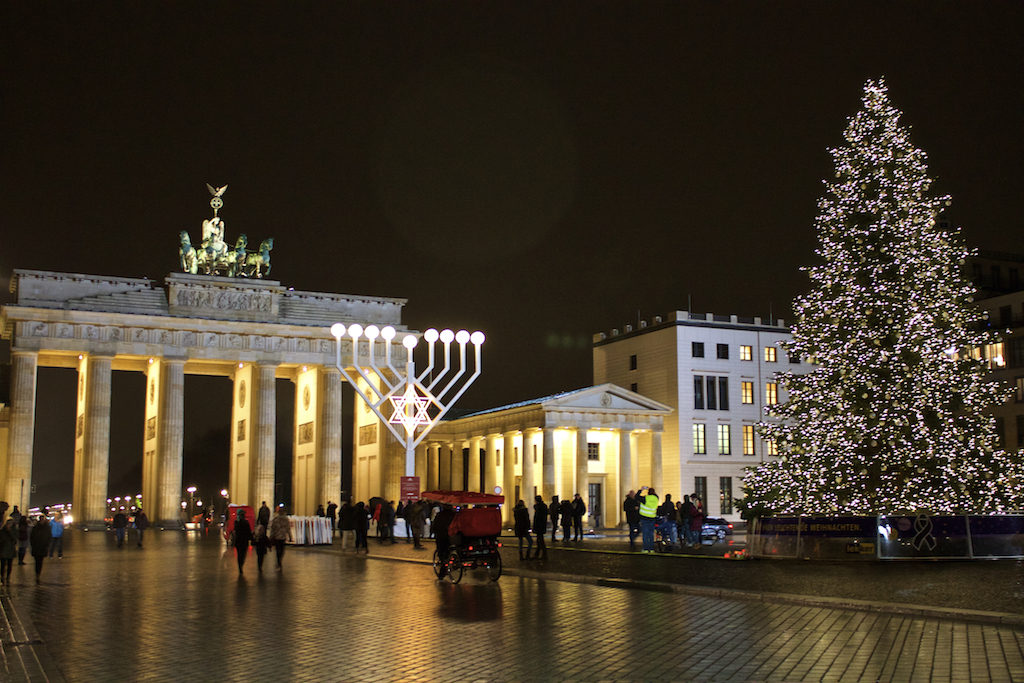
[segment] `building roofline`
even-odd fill
[[[776,319],[775,323],[762,321],[760,317],[748,317],[733,315],[726,316],[722,315],[691,313],[687,311],[674,311],[665,316],[654,316],[651,321],[641,320],[636,328],[631,324],[626,324],[622,330],[615,328],[608,332],[598,332],[593,335],[592,346],[597,347],[640,335],[673,327],[688,327],[763,332],[774,332],[786,334],[790,332],[783,319]]]

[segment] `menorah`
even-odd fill
[[[477,332],[427,329],[422,336],[428,344],[428,365],[420,374],[416,374],[413,352],[419,341],[416,335],[408,334],[403,337],[402,345],[406,350],[405,369],[396,368],[392,361],[392,342],[397,334],[392,325],[381,328],[371,324],[364,329],[361,325],[336,323],[330,329],[336,340],[336,365],[343,377],[397,439],[405,444],[405,476],[415,476],[415,449],[481,373],[481,348],[485,334]],[[436,376],[432,376],[435,366],[435,347],[438,340],[443,346],[444,366]],[[351,362],[347,367],[342,361],[342,338],[347,334],[351,339]],[[474,367],[472,375],[463,379],[467,371],[467,342],[474,346]],[[452,347],[453,340],[458,345],[459,369],[452,376]],[[366,346],[366,366],[359,361],[363,338]],[[377,343],[383,344],[383,359],[378,361]],[[391,407],[391,415],[385,415],[382,408],[388,403]],[[348,368],[354,369],[356,377],[349,373]]]

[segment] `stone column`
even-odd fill
[[[480,459],[479,455],[481,438],[473,436],[469,438],[468,473],[468,481],[466,486],[467,490],[477,491],[481,491],[480,474]]]
[[[82,467],[82,488],[81,501],[73,501],[74,516],[89,526],[104,526],[108,490],[111,381],[111,357],[91,356],[88,359]]]
[[[250,484],[253,495],[251,499],[255,501],[273,501],[272,505],[279,503],[274,496],[274,475],[276,440],[276,384],[275,379],[276,365],[260,364],[254,368],[255,387],[253,389],[253,397],[257,402],[255,413],[256,423],[252,429],[253,441],[251,460],[252,474],[250,478]]]
[[[532,510],[535,480],[532,446],[529,442],[529,433],[524,429],[522,433],[521,458],[522,468],[521,491],[521,497],[527,505],[527,508]]]
[[[319,500],[337,502],[340,496],[342,464],[342,389],[340,372],[336,367],[324,366],[320,373],[320,435],[318,460],[318,484],[320,485]]]
[[[442,444],[439,450],[438,477],[440,489],[451,489],[451,444],[446,442]]]
[[[465,486],[463,475],[464,470],[463,465],[464,460],[463,453],[463,445],[464,441],[459,437],[453,441],[452,447],[451,470],[451,488],[454,490],[463,490]]]
[[[415,453],[415,476],[419,477],[421,490],[429,490],[429,479],[427,473],[427,463],[429,459],[429,452],[430,444],[421,442],[417,447]]]
[[[512,512],[515,502],[514,498],[515,492],[515,432],[505,432],[503,436],[503,479],[502,487],[506,505],[502,506],[504,522],[513,522]],[[493,492],[493,488],[487,492]]]
[[[438,477],[439,459],[440,444],[433,442],[428,445],[427,468],[427,481],[426,490],[435,490],[439,489],[439,481]]]
[[[484,480],[484,493],[493,493],[493,489],[496,484],[497,476],[497,448],[496,444],[498,436],[497,434],[491,434],[486,436],[486,446]]]
[[[542,438],[542,495],[546,503],[555,495],[555,429],[551,427],[544,427]]]
[[[666,492],[664,490],[662,456],[662,432],[658,431],[652,431],[651,436],[651,461],[652,483],[656,490],[659,496],[663,499]]]
[[[155,508],[148,513],[153,521],[165,528],[182,528],[180,503],[182,499],[183,445],[184,359],[164,359],[162,363],[157,443],[157,497]],[[143,500],[144,507],[150,507],[150,501]]]
[[[631,434],[630,430],[623,429],[619,431],[619,482],[618,501],[624,501],[629,491],[635,486],[632,463]],[[621,519],[622,513],[620,508],[618,514]]]
[[[588,494],[588,449],[587,430],[582,427],[578,427],[576,433],[575,474],[574,482],[576,490],[570,493],[578,493],[586,502]]]
[[[0,470],[6,475],[5,484],[5,499],[12,505],[19,505],[19,510],[27,511],[31,484],[37,368],[38,358],[37,352],[12,349],[12,371],[10,391],[11,403],[6,466]]]

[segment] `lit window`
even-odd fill
[[[778,456],[778,449],[777,444],[774,440],[770,439],[766,439],[765,442],[766,450],[766,454],[770,456]]]
[[[774,346],[764,347],[764,358],[765,362],[777,362],[777,350]]]
[[[600,461],[600,443],[587,443],[587,454],[588,460],[593,461]]]
[[[741,345],[739,348],[739,357],[741,361],[752,361],[752,346],[748,345]]]
[[[720,477],[720,506],[721,514],[725,515],[733,513],[732,477]]]
[[[774,405],[778,403],[778,391],[776,382],[766,382],[766,388],[765,401],[767,405]]]
[[[707,500],[707,476],[696,476],[694,479],[695,494],[702,502]]]
[[[744,404],[753,404],[753,381],[741,381],[741,402]]]
[[[742,425],[743,455],[755,455],[754,425]]]
[[[718,446],[718,451],[720,455],[727,455],[731,454],[731,432],[729,424],[717,424]]]
[[[706,455],[706,444],[705,425],[702,423],[693,423],[693,438],[694,454]]]

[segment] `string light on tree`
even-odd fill
[[[1024,504],[1022,469],[1017,459],[997,449],[994,422],[984,411],[1006,398],[1002,388],[985,378],[985,364],[967,351],[995,342],[983,324],[983,314],[972,305],[973,289],[961,270],[968,252],[957,231],[942,230],[935,219],[950,202],[948,196],[931,196],[925,153],[911,144],[908,127],[900,124],[901,112],[891,105],[884,80],[866,83],[862,108],[849,120],[844,145],[832,150],[836,178],[827,180],[815,220],[821,263],[808,269],[812,287],[794,303],[796,318],[786,352],[817,364],[809,374],[782,373],[779,380],[789,393],[787,402],[768,408],[769,419],[760,425],[761,434],[776,445],[780,457],[752,470],[745,481],[748,507],[776,513],[868,514],[919,511],[940,512],[987,512],[1018,508]]]

